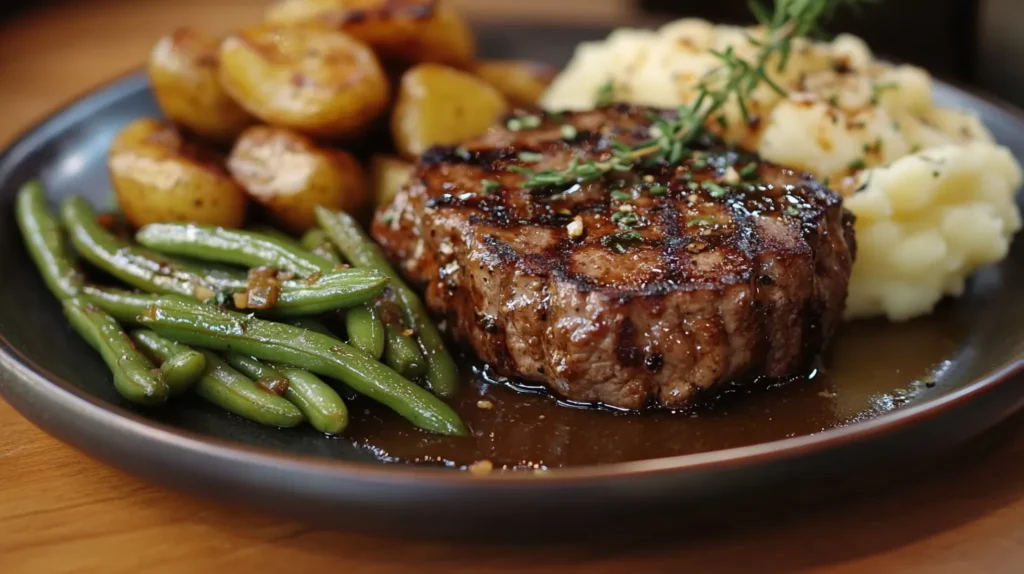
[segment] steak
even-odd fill
[[[552,114],[518,110],[482,137],[461,147],[437,147],[421,156],[412,179],[374,219],[372,234],[407,278],[425,288],[427,307],[444,319],[449,332],[502,375],[545,383],[562,398],[631,409],[654,405],[672,408],[687,407],[726,387],[805,374],[825,348],[841,320],[855,250],[852,215],[843,208],[840,196],[806,174],[758,160],[758,156],[725,147],[708,136],[690,144],[682,160],[670,165],[664,158],[588,181],[559,185],[525,185],[525,170],[542,171],[607,161],[622,144],[636,146],[651,141],[653,121],[673,114],[624,104],[586,112]]]

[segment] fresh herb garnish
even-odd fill
[[[641,226],[641,221],[638,215],[632,211],[617,211],[611,215],[611,221],[621,227],[627,229],[633,229]]]
[[[649,192],[653,196],[658,197],[667,195],[668,191],[668,187],[661,185],[655,185],[650,188]]]
[[[710,218],[695,218],[689,219],[686,223],[686,227],[694,227],[699,226],[703,227],[711,225],[714,221]]]
[[[482,193],[486,195],[491,193],[501,187],[500,183],[494,180],[486,179],[481,181],[481,187]]]
[[[528,163],[535,163],[540,162],[544,158],[543,154],[535,152],[527,151],[522,151],[517,154],[518,160]]]
[[[702,184],[704,188],[708,190],[711,197],[715,198],[719,198],[724,196],[727,194],[727,190],[718,184],[712,181],[704,181]]]
[[[860,4],[869,0],[777,0],[771,13],[756,2],[752,2],[754,13],[766,30],[761,39],[749,38],[750,42],[760,49],[751,62],[736,54],[732,47],[710,53],[719,60],[719,65],[708,72],[698,82],[696,96],[690,104],[681,106],[674,117],[655,117],[651,138],[634,146],[613,147],[610,159],[599,162],[574,163],[562,170],[548,170],[526,174],[524,185],[530,187],[565,185],[584,180],[593,180],[613,171],[629,171],[636,165],[654,165],[660,162],[678,162],[684,154],[685,146],[704,132],[709,119],[720,115],[727,102],[736,101],[744,120],[749,123],[752,119],[746,103],[756,89],[763,83],[781,95],[786,95],[785,91],[769,77],[769,61],[780,71],[786,68],[796,38],[803,37],[817,31],[820,21],[829,16],[840,6]],[[596,99],[599,106],[612,102],[615,96],[613,83],[607,81],[597,90]]]
[[[604,247],[621,254],[626,253],[629,249],[637,246],[643,242],[643,237],[639,232],[633,231],[627,231],[606,235],[601,238],[601,243]]]
[[[738,172],[740,176],[744,179],[748,179],[754,176],[758,173],[759,165],[757,162],[751,162],[746,165]]]
[[[860,170],[866,167],[866,164],[863,158],[858,158],[848,164],[848,169],[855,171]]]
[[[595,94],[595,100],[597,105],[600,106],[608,105],[613,103],[615,98],[614,84],[610,79],[599,86]]]
[[[895,82],[874,82],[871,87],[872,93],[870,100],[870,105],[878,105],[882,96],[885,91],[899,88],[899,84]]]
[[[784,210],[784,213],[789,216],[795,217],[800,215],[800,214],[799,210],[795,207],[791,206],[787,206]]]
[[[510,118],[506,121],[506,127],[511,131],[520,131],[524,129],[533,129],[538,127],[541,125],[542,121],[541,117],[536,115],[523,115]]]
[[[612,191],[610,195],[612,199],[622,201],[628,201],[633,199],[632,193],[621,191]]]
[[[569,124],[563,124],[560,128],[560,132],[563,139],[568,140],[572,140],[576,138],[578,134],[577,129],[573,125]]]

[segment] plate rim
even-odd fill
[[[293,453],[284,450],[243,444],[176,427],[106,402],[54,374],[25,356],[0,332],[0,393],[14,409],[49,434],[51,428],[26,412],[12,396],[19,391],[39,401],[85,418],[107,432],[126,433],[179,452],[211,457],[222,463],[240,459],[256,466],[300,473],[314,472],[337,479],[356,479],[392,484],[433,483],[461,487],[541,487],[563,484],[592,483],[641,476],[725,470],[807,456],[864,442],[876,437],[907,429],[979,399],[1024,373],[1024,350],[955,391],[866,420],[807,435],[708,452],[642,460],[551,469],[543,473],[498,472],[483,476],[441,468],[410,464],[383,464],[347,461]],[[0,181],[10,180],[10,173],[30,151],[35,141],[92,110],[141,90],[147,90],[144,71],[135,69],[100,83],[69,98],[67,102],[23,129],[0,153]],[[934,85],[963,94],[993,106],[1024,124],[1024,110],[981,90],[935,78]],[[1024,407],[1024,393],[1011,412]]]

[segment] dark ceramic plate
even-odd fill
[[[661,517],[674,528],[701,525],[711,516],[728,519],[733,509],[765,504],[775,507],[837,489],[845,476],[887,475],[897,462],[912,462],[994,425],[1024,404],[1024,386],[1012,378],[1022,366],[1024,306],[1019,287],[1024,279],[1024,244],[1018,241],[1006,262],[977,273],[966,295],[928,318],[902,325],[870,323],[845,326],[826,365],[828,375],[759,393],[728,397],[696,416],[635,417],[556,407],[549,398],[517,395],[501,385],[478,380],[466,385],[458,404],[477,437],[460,442],[417,434],[360,402],[351,433],[342,439],[325,438],[307,429],[278,430],[261,427],[187,398],[159,409],[144,410],[125,403],[115,393],[102,363],[70,329],[24,252],[13,221],[12,202],[19,184],[41,174],[55,199],[83,193],[101,207],[110,201],[103,157],[111,138],[128,120],[157,111],[142,75],[131,75],[91,93],[36,127],[0,157],[0,267],[4,296],[0,301],[0,391],[11,404],[46,431],[103,461],[153,481],[215,499],[349,528],[425,534],[590,532],[594,525]],[[565,63],[576,41],[602,37],[606,31],[514,26],[480,30],[484,54]],[[936,93],[945,104],[975,109],[1002,143],[1024,158],[1024,120],[1006,107],[941,84]],[[423,463],[465,464],[480,457],[511,466],[545,465],[551,471],[500,473],[483,478]],[[475,408],[481,397],[496,403],[493,410]]]

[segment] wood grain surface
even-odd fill
[[[1024,573],[1024,414],[922,470],[911,480],[864,497],[791,516],[744,520],[730,531],[711,533],[702,538],[647,540],[623,535],[616,544],[530,547],[491,546],[384,539],[314,529],[295,523],[219,506],[158,488],[107,468],[42,433],[0,401],[0,573],[123,572],[468,572],[827,572]],[[99,0],[67,3],[20,16],[0,29],[0,139],[6,143],[37,119],[95,85],[138,64],[156,37],[174,24],[193,24],[215,32],[258,19],[260,2],[237,0]],[[612,0],[461,0],[466,13],[481,19],[534,18],[622,22],[632,17],[627,2]]]

